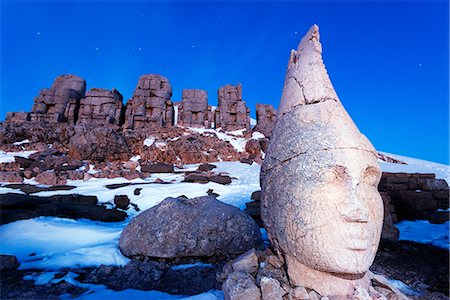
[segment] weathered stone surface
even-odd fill
[[[232,264],[233,271],[240,271],[246,273],[253,273],[257,271],[259,266],[258,259],[255,249],[252,249],[236,258],[234,262]]]
[[[251,218],[236,208],[221,202],[210,196],[189,199],[181,198],[167,198],[159,204],[136,216],[122,232],[119,243],[119,248],[125,256],[138,258],[149,257],[167,258],[196,257],[235,256],[255,247],[259,247],[262,242],[261,235],[257,226]]]
[[[445,210],[449,208],[449,198],[450,194],[448,185],[446,181],[442,179],[436,179],[434,174],[404,173],[394,173],[384,172],[379,186],[379,190],[387,193],[392,200],[391,202],[395,209],[395,216],[398,220],[409,219],[421,219],[430,220],[436,217],[435,211],[438,209],[443,209]]]
[[[125,128],[129,129],[169,127],[173,125],[174,110],[172,101],[170,99],[172,95],[172,88],[168,78],[155,74],[147,74],[140,77],[132,98],[127,103],[125,121]]]
[[[384,218],[383,223],[382,236],[381,234],[382,239],[397,240],[398,240],[399,236],[399,232],[398,228],[394,225],[393,218],[395,214],[395,210],[392,209],[391,198],[388,193],[384,192],[381,192],[380,194],[383,200],[384,206]]]
[[[203,90],[190,89],[186,89],[182,91],[182,100],[181,104],[178,108],[178,124],[182,126],[189,127],[199,127],[210,128],[213,120],[213,116],[211,108],[208,104],[207,92]]]
[[[44,172],[36,175],[36,176],[35,180],[41,184],[50,185],[56,185],[58,181],[58,178],[56,173],[52,171],[47,171],[49,172]]]
[[[268,104],[256,104],[256,115],[257,123],[255,127],[254,126],[253,131],[257,131],[263,134],[268,138],[270,138],[272,133],[273,128],[275,125],[277,112],[272,105]]]
[[[122,109],[123,109],[123,96],[115,89],[109,90],[97,88],[93,88],[86,92],[85,97],[80,100],[76,100],[74,99],[70,101],[66,109],[65,113],[69,122],[73,124],[87,124],[110,125],[120,125]]]
[[[249,108],[247,108],[245,103],[242,99],[242,85],[238,84],[237,86],[229,85],[224,86],[219,88],[218,95],[218,106],[215,111],[215,128],[221,128],[226,131],[230,131],[242,129],[250,130],[250,123]]]
[[[308,293],[304,287],[296,287],[289,292],[288,299],[291,300],[309,300],[309,296]]]
[[[75,128],[75,133],[71,138],[68,145],[69,152],[69,156],[74,159],[82,159],[80,160],[88,159],[94,161],[112,161],[122,159],[129,159],[130,155],[130,150],[123,136],[112,128],[101,126],[76,125]]]
[[[224,300],[261,300],[261,291],[255,283],[253,277],[248,274],[240,272],[234,272],[228,276],[227,280],[223,283],[222,289],[224,293]]]
[[[0,172],[0,182],[5,182],[14,183],[23,182],[23,178],[21,177],[20,172],[14,171],[2,171],[4,172]]]
[[[30,121],[30,114],[27,112],[8,112],[6,115],[6,123],[23,123],[29,121]]]
[[[261,290],[262,298],[264,300],[282,300],[285,293],[279,282],[275,279],[270,277],[267,277],[263,276],[260,281]]]
[[[31,121],[61,122],[66,121],[65,110],[70,100],[77,101],[84,97],[86,86],[86,81],[80,77],[73,75],[61,75],[56,78],[51,88],[49,89],[44,89],[40,91],[39,96],[34,99],[34,103],[30,117]]]
[[[16,256],[12,255],[0,255],[0,271],[4,271],[15,270],[20,266],[20,264],[17,259]]]
[[[377,189],[381,175],[376,152],[371,144],[359,131],[341,104],[334,90],[322,60],[322,47],[319,41],[318,28],[315,24],[301,41],[297,50],[291,52],[276,123],[261,171],[261,213],[272,245],[285,256],[289,278],[292,285],[313,289],[323,296],[351,296],[358,285],[368,289],[369,279],[365,275],[373,261],[381,235],[383,215],[383,203]]]

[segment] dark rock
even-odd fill
[[[201,164],[197,169],[198,172],[208,172],[216,168],[216,166],[215,165],[206,163],[207,164]]]
[[[261,138],[263,139],[259,139],[260,146],[262,151],[265,152],[267,152],[268,147],[269,143],[269,139],[267,138]]]
[[[133,193],[135,195],[140,195],[142,188],[136,188]]]
[[[128,208],[130,204],[130,200],[127,195],[115,195],[114,199],[114,203],[117,208],[125,210],[128,209]]]
[[[73,186],[65,185],[55,185],[48,187],[42,187],[34,185],[26,184],[7,184],[9,185],[5,185],[5,187],[14,189],[18,189],[24,193],[27,194],[31,194],[46,191],[52,191],[67,190],[71,190],[77,187]]]
[[[212,189],[208,189],[207,194],[207,195],[216,197],[216,198],[220,196],[219,194],[214,192]]]
[[[381,238],[384,239],[394,240],[398,240],[399,236],[400,233],[398,229],[394,224],[392,216],[392,214],[396,213],[390,209],[392,205],[391,204],[391,198],[389,194],[389,193],[384,192],[380,192],[380,194],[383,200],[384,206],[384,216],[382,232]]]
[[[18,156],[15,156],[15,161],[20,164],[21,167],[25,169],[31,167],[36,161],[32,159],[22,157]]]
[[[431,192],[419,191],[400,191],[400,200],[403,206],[406,210],[414,212],[425,211],[433,211],[439,209],[436,201],[433,197]]]
[[[17,259],[16,256],[12,255],[0,255],[0,271],[6,271],[17,270],[17,269],[20,265],[20,264]]]
[[[57,166],[53,169],[56,171],[63,171],[76,170],[82,166],[81,161],[80,164],[72,165],[65,165]]]
[[[435,211],[431,212],[425,212],[424,215],[427,220],[429,220],[430,223],[437,224],[442,224],[449,221],[450,219],[450,212],[448,211]]]
[[[213,182],[225,185],[230,184],[232,181],[230,176],[222,175],[214,175],[209,178],[210,181]]]
[[[191,173],[186,175],[184,180],[183,181],[183,182],[200,183],[208,183],[210,179],[209,178],[208,176],[203,175],[196,173]]]
[[[251,199],[256,201],[260,201],[261,195],[261,191],[256,191],[251,194]]]
[[[159,162],[157,163],[152,163],[144,165],[141,166],[141,171],[147,173],[173,173],[174,171],[174,167],[172,164],[168,164]]]
[[[250,166],[253,162],[253,159],[249,158],[243,158],[239,161],[242,163],[249,164]]]
[[[175,198],[167,198],[157,205],[136,216],[122,232],[119,243],[119,248],[125,256],[137,258],[152,257],[171,259],[182,257],[206,257],[235,256],[255,247],[260,247],[262,243],[261,235],[258,227],[250,217],[235,207],[223,203],[210,196],[191,199]]]
[[[97,205],[97,198],[94,196],[86,196],[74,194],[66,195],[58,195],[47,197],[41,197],[18,194],[6,193],[8,194],[0,194],[0,223],[4,224],[19,220],[32,218],[40,216],[54,216],[75,219],[83,218],[100,221],[109,222],[114,222],[123,221],[127,217],[127,213],[113,209],[108,209],[103,206]]]

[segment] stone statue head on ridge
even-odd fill
[[[381,174],[375,149],[364,135],[362,135],[345,110],[335,92],[322,60],[322,46],[317,25],[313,25],[296,49],[291,52],[276,123],[261,171],[262,203],[262,215],[270,240],[277,251],[286,259],[289,277],[292,284],[313,289],[323,295],[349,296],[357,286],[367,287],[369,283],[366,274],[374,259],[380,238],[383,218],[383,202],[377,189]]]

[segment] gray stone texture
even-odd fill
[[[181,198],[167,198],[157,205],[136,216],[122,232],[119,243],[119,248],[126,257],[142,258],[147,257],[161,258],[202,257],[235,256],[255,247],[261,247],[262,240],[258,225],[248,216],[237,208],[219,201],[214,196],[206,196],[191,199]]]

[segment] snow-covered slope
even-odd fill
[[[401,161],[405,162],[407,164],[399,164],[391,163],[379,160],[380,166],[384,172],[394,172],[417,173],[432,173],[436,174],[436,178],[441,179],[445,179],[450,185],[450,166],[446,165],[423,160],[408,157],[384,152],[378,152],[384,155],[394,158]]]

